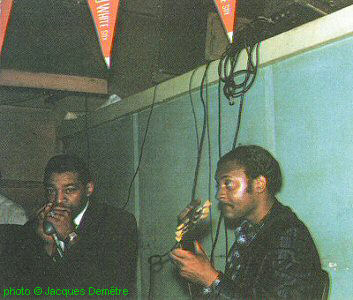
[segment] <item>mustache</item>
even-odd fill
[[[221,212],[225,207],[234,207],[234,205],[230,203],[226,203],[222,202],[219,201],[218,204],[218,208]]]

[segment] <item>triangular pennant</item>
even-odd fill
[[[92,16],[94,21],[97,34],[100,44],[103,56],[107,66],[109,69],[111,66],[111,57],[113,40],[115,32],[115,28],[117,23],[117,19],[119,4],[119,0],[87,0],[89,5]]]
[[[236,8],[237,0],[214,0],[215,3],[219,14],[222,20],[223,25],[226,31],[229,41],[232,42],[233,36],[233,30],[235,30],[234,26],[236,18]]]
[[[13,4],[13,0],[0,0],[0,54],[1,56],[2,49],[6,34],[8,23]]]

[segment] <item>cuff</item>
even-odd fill
[[[223,273],[219,271],[217,278],[214,280],[210,286],[203,288],[203,295],[209,295],[218,292],[219,287],[222,279],[223,279]]]

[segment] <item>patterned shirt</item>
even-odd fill
[[[226,264],[225,273],[227,275],[234,281],[236,280],[242,265],[244,262],[244,253],[249,245],[256,236],[260,229],[262,225],[253,224],[247,220],[244,220],[235,230],[234,235],[235,233],[235,241],[227,256],[227,260]]]

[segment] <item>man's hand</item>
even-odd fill
[[[180,275],[185,278],[195,283],[198,283],[204,286],[210,286],[217,277],[219,273],[212,265],[207,256],[200,243],[196,241],[194,244],[196,254],[193,254],[192,252],[185,250],[179,248],[172,251],[170,257],[180,270]]]
[[[52,203],[48,203],[39,211],[38,218],[39,222],[38,223],[38,227],[37,232],[42,239],[51,243],[53,242],[52,236],[45,234],[43,230],[43,223],[45,219],[53,224],[60,239],[63,240],[74,230],[74,226],[72,218],[72,214],[70,209],[65,207],[57,206],[54,207]]]
[[[46,220],[52,223],[53,224],[60,239],[63,240],[72,232],[74,231],[74,226],[72,218],[72,213],[70,209],[65,207],[57,206],[56,205],[47,215]]]

